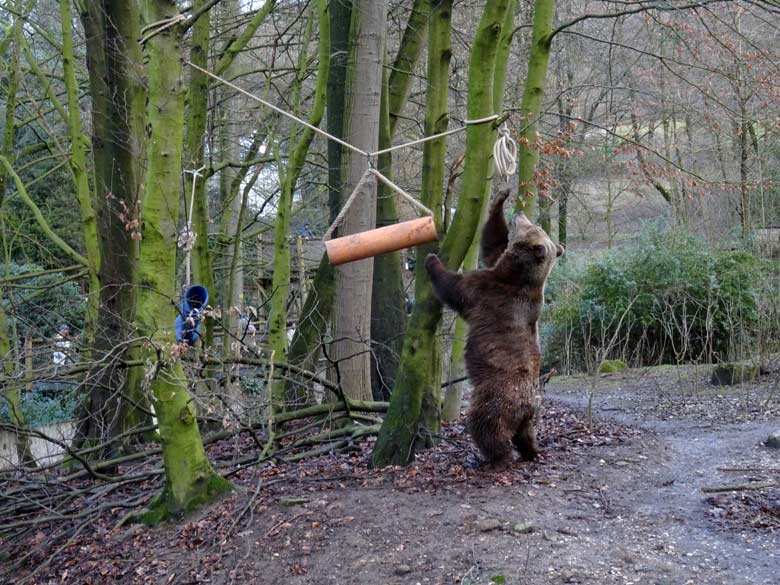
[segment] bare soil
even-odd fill
[[[762,445],[769,433],[780,429],[780,374],[770,374],[751,384],[719,389],[708,384],[709,368],[656,368],[606,376],[556,378],[547,386],[540,435],[543,457],[532,464],[518,462],[505,472],[492,473],[479,470],[476,454],[460,423],[444,428],[440,445],[406,468],[371,470],[365,465],[372,445],[364,442],[347,455],[328,455],[301,463],[245,469],[235,479],[238,491],[180,526],[154,529],[137,526],[114,528],[118,514],[84,529],[64,547],[47,549],[45,529],[23,549],[33,553],[22,572],[11,577],[37,583],[185,583],[384,584],[551,584],[752,585],[780,583],[780,489],[775,485],[763,489],[706,493],[702,489],[780,481],[780,452]]]

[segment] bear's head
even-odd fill
[[[552,241],[545,231],[539,226],[534,224],[521,212],[513,216],[509,225],[508,244],[506,250],[495,266],[502,272],[509,272],[513,278],[519,278],[525,283],[533,285],[543,285],[550,273],[556,261],[564,252],[564,248]]]

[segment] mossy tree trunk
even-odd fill
[[[380,105],[385,43],[387,8],[386,0],[357,0],[352,11],[350,56],[345,97],[344,140],[365,152],[377,151],[378,146]],[[370,339],[373,258],[369,258],[336,267],[336,297],[333,320],[333,357],[345,396],[359,400],[371,400]],[[339,232],[341,236],[367,231],[375,227],[376,217],[376,180],[366,182],[364,192],[355,199],[345,215]],[[345,202],[368,168],[366,157],[345,149],[342,158],[343,188],[341,202]]]
[[[517,0],[511,0],[506,12],[496,56],[496,62],[494,70],[493,95],[494,112],[502,112],[507,69],[511,45],[515,33],[513,25]],[[462,318],[456,316],[455,321],[449,364],[448,379],[453,380],[463,377],[465,373],[464,357],[467,334],[467,325]],[[450,383],[446,389],[444,398],[442,402],[442,419],[446,421],[453,421],[459,419],[462,400],[464,382]],[[478,268],[480,243],[479,237],[474,237],[462,265],[464,273]],[[490,183],[485,184],[486,193],[480,216],[480,226],[484,221],[489,202]]]
[[[372,351],[371,356],[372,392],[375,400],[388,401],[399,362],[407,320],[406,303],[402,273],[400,252],[392,252],[375,257],[373,278],[371,330]],[[430,12],[430,0],[415,0],[408,19],[397,55],[384,77],[380,121],[379,150],[390,147],[397,126],[397,122],[407,98],[414,71],[425,43],[426,22]],[[395,193],[384,184],[379,183],[377,195],[376,228],[397,223],[399,219]],[[392,177],[392,152],[379,155],[378,168],[386,177]]]
[[[515,210],[519,211],[523,210],[528,217],[533,218],[537,212],[537,204],[543,229],[550,233],[549,201],[538,205],[537,198],[538,193],[536,174],[539,158],[539,150],[537,140],[537,120],[540,114],[545,92],[545,88],[552,37],[552,26],[555,10],[555,0],[535,0],[529,61],[520,112],[522,128],[519,138],[518,159],[519,190]]]
[[[137,315],[138,332],[149,340],[144,352],[152,370],[146,372],[158,419],[166,476],[163,492],[155,501],[145,517],[146,521],[153,522],[175,516],[197,506],[229,488],[229,483],[214,472],[206,456],[181,362],[170,351],[176,346],[173,331],[178,296],[175,281],[177,231],[182,167],[185,84],[182,68],[182,31],[179,25],[174,25],[152,36],[144,45],[148,62],[148,124],[150,134],[147,145],[147,172],[145,185]],[[179,13],[175,0],[143,0],[143,15],[146,23],[155,23],[172,18]]]
[[[100,263],[99,279],[101,284],[95,341],[95,359],[103,359],[113,352],[119,359],[125,355],[134,317],[136,294],[136,269],[139,247],[138,204],[142,185],[145,106],[146,93],[143,84],[142,52],[137,40],[140,35],[140,11],[137,3],[94,0],[84,3],[80,16],[85,31],[87,64],[89,74],[92,122],[92,153],[94,162],[95,198],[101,257],[109,260]],[[84,407],[85,414],[78,430],[79,441],[100,443],[123,432],[145,416],[120,395],[127,392],[132,403],[143,403],[143,396],[133,393],[132,370],[111,367],[115,359],[105,359],[106,364],[93,379]],[[109,451],[93,452],[96,459],[109,459],[118,454],[122,443],[113,443]]]
[[[281,194],[274,226],[274,266],[268,340],[269,348],[277,360],[287,361],[287,305],[291,281],[290,223],[293,195],[315,132],[309,128],[304,128],[298,137],[298,128],[293,124],[288,142],[291,146],[287,166],[283,166],[280,159],[278,163],[281,186]],[[324,114],[330,50],[330,31],[327,0],[318,0],[316,18],[312,13],[305,38],[310,38],[315,20],[319,23],[319,32],[317,81],[312,108],[308,121],[313,126],[319,125]],[[296,115],[301,112],[301,84],[306,75],[309,56],[307,50],[301,50],[294,92]],[[286,401],[285,382],[274,383],[272,408],[277,412],[284,409]],[[292,393],[289,397],[295,407],[308,403],[308,396]],[[298,276],[303,281],[304,273]]]
[[[192,229],[197,235],[192,252],[192,274],[193,282],[202,285],[213,295],[215,288],[212,259],[209,249],[209,218],[207,182],[207,172],[204,168],[200,177],[187,173],[185,177],[185,196],[188,208],[192,197]],[[186,103],[186,131],[184,151],[184,167],[191,170],[203,169],[205,162],[205,142],[208,120],[209,78],[205,74],[191,67],[189,72],[190,78]],[[193,25],[190,47],[190,62],[207,70],[210,41],[211,10],[206,10]],[[209,318],[204,320],[203,324],[201,347],[211,348],[214,343],[214,320]],[[192,10],[197,11],[207,4],[208,0],[195,0]],[[204,378],[211,378],[213,374],[208,373]],[[194,181],[195,193],[191,195]]]
[[[0,399],[8,402],[10,423],[16,430],[16,450],[19,463],[25,465],[33,465],[34,461],[30,448],[29,437],[19,430],[26,426],[21,406],[20,395],[21,384],[13,381],[16,360],[11,348],[11,342],[8,332],[5,312],[3,308],[3,288],[0,286],[0,361]],[[6,64],[7,72],[5,114],[2,148],[1,153],[8,158],[13,151],[16,125],[16,99],[17,95],[19,66],[17,48],[15,44],[10,47],[10,57]],[[4,200],[8,174],[5,168],[0,167],[0,206]],[[22,19],[15,16],[12,28],[19,29],[22,25]],[[5,232],[3,228],[3,247],[5,250]]]
[[[0,398],[7,403],[10,422],[16,433],[16,451],[19,464],[25,466],[35,466],[35,461],[30,448],[29,438],[25,431],[25,418],[21,407],[20,392],[22,385],[21,379],[14,376],[15,372],[14,364],[15,358],[12,351],[8,332],[5,312],[2,307],[2,292],[0,288],[0,360],[2,364],[0,368]]]
[[[88,298],[85,337],[85,347],[91,347],[95,337],[99,304],[100,286],[99,273],[101,262],[100,246],[97,222],[92,193],[89,182],[89,171],[87,165],[88,139],[83,129],[79,99],[80,94],[75,72],[72,26],[73,22],[70,2],[59,2],[62,31],[62,57],[63,71],[68,107],[68,123],[70,138],[70,168],[75,182],[76,194],[79,205],[88,271]]]
[[[383,425],[372,458],[374,465],[405,464],[413,458],[415,449],[421,446],[418,441],[418,430],[422,425],[421,421],[424,396],[433,394],[440,377],[440,343],[435,334],[441,315],[441,306],[435,301],[422,261],[427,253],[435,251],[438,244],[433,243],[416,247],[415,288],[415,304],[402,350],[401,362],[394,385],[390,409]],[[429,136],[447,130],[449,67],[451,55],[451,24],[452,0],[445,0],[432,4],[428,30],[428,49],[427,70],[428,86],[424,124],[425,135]],[[437,226],[441,225],[441,201],[445,170],[446,138],[424,142],[423,155],[422,202],[433,211]]]
[[[390,406],[371,458],[374,465],[405,464],[413,459],[415,450],[430,443],[431,434],[438,430],[440,382],[440,352],[436,335],[442,309],[435,297],[422,262],[418,262],[415,297],[416,301],[404,345],[401,364],[394,388]],[[466,157],[462,187],[455,218],[440,248],[440,257],[452,270],[460,267],[475,234],[484,198],[495,131],[491,124],[470,125],[466,132]],[[497,50],[509,0],[487,0],[478,28],[470,58],[467,115],[470,120],[493,114],[493,77]],[[430,89],[426,113],[426,135],[440,131],[442,122],[446,122],[446,99],[435,108],[431,102],[441,99],[441,87],[436,81],[438,75],[448,79],[449,50],[442,48],[449,44],[451,2],[446,1],[433,5],[429,39],[429,79]],[[444,173],[442,155],[435,150],[424,157],[424,201],[432,210],[440,207]],[[438,140],[426,143],[444,151],[446,142]],[[417,256],[422,259],[432,246],[418,247]]]
[[[305,301],[299,321],[288,351],[288,361],[310,371],[314,371],[321,352],[321,341],[326,334],[334,306],[335,292],[335,269],[328,260],[327,256],[323,255]],[[352,6],[352,0],[341,0],[330,4],[329,11],[330,39],[330,58],[327,78],[326,105],[326,128],[329,134],[339,137],[343,137],[344,101]],[[329,224],[334,220],[340,209],[342,147],[330,139],[327,144],[328,172],[328,190]],[[295,392],[291,385],[287,392]]]

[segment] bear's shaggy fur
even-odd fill
[[[425,266],[432,280],[434,293],[441,302],[457,311],[469,327],[465,358],[467,371],[474,388],[467,422],[469,431],[487,462],[496,467],[504,466],[511,461],[513,444],[524,460],[532,460],[538,455],[533,418],[540,403],[539,388],[540,352],[537,323],[543,303],[545,282],[563,248],[553,242],[543,230],[529,221],[523,213],[515,214],[508,228],[503,213],[503,206],[510,192],[506,191],[501,193],[493,204],[482,232],[481,253],[486,268],[465,274],[449,272],[436,254],[427,255]]]

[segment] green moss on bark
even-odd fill
[[[173,328],[176,311],[174,304],[178,299],[175,282],[177,224],[178,220],[183,135],[185,86],[179,45],[183,31],[176,25],[153,36],[145,45],[148,59],[149,87],[148,121],[151,133],[148,143],[148,169],[146,178],[141,252],[139,265],[140,285],[136,318],[139,334],[149,339],[141,355],[155,371],[147,371],[148,386],[158,419],[166,477],[165,488],[152,509],[161,509],[160,514],[167,519],[185,512],[209,500],[215,495],[215,486],[223,486],[207,460],[181,362],[168,354],[175,341]],[[174,0],[146,0],[143,5],[145,21],[160,22],[179,14]]]
[[[415,449],[428,445],[432,435],[438,430],[440,401],[440,350],[436,333],[441,317],[441,306],[433,296],[430,280],[425,273],[422,261],[418,263],[416,286],[416,303],[405,340],[401,363],[390,406],[372,456],[373,465],[408,464],[414,457]],[[455,218],[441,247],[440,256],[450,268],[457,269],[463,261],[476,231],[484,198],[495,131],[490,124],[469,125],[466,140],[466,158],[462,189]],[[486,3],[472,50],[469,72],[468,118],[475,119],[491,115],[493,108],[493,82],[496,55],[509,0],[493,0]],[[442,2],[434,7],[431,13],[429,43],[429,84],[428,107],[426,114],[426,135],[440,130],[439,124],[446,123],[446,92],[436,83],[436,79],[448,81],[449,37],[451,2]],[[429,141],[424,152],[424,201],[429,208],[439,210],[443,178],[443,154],[446,144],[443,140]],[[420,246],[417,250],[418,259],[423,259],[431,247]]]

